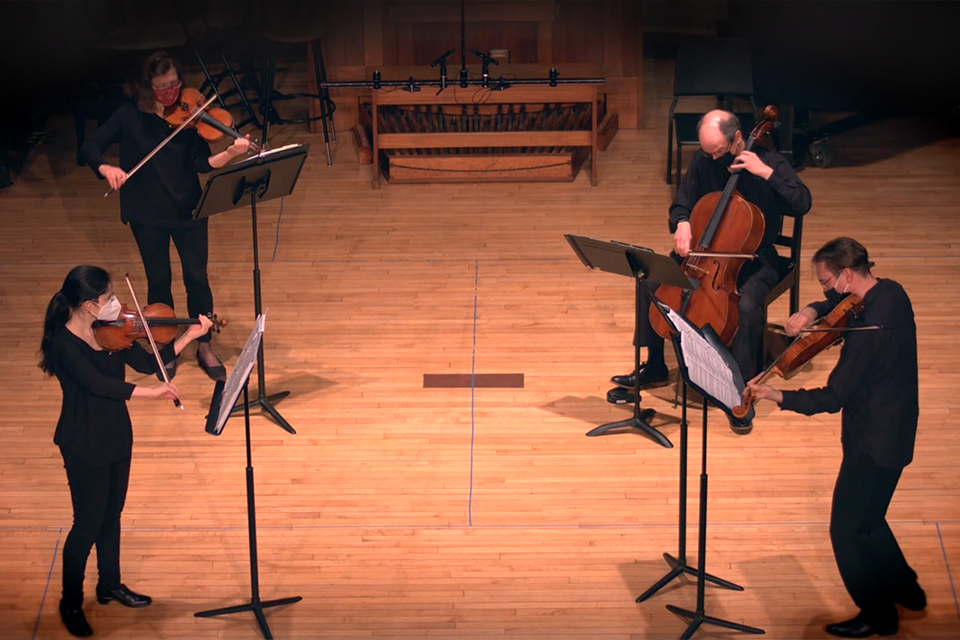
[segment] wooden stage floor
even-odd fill
[[[628,409],[605,403],[608,378],[632,367],[633,283],[583,268],[562,237],[568,232],[669,250],[666,213],[673,192],[663,181],[665,130],[622,131],[599,159],[599,187],[591,187],[585,173],[569,184],[371,186],[371,166],[359,166],[347,132],[341,132],[333,167],[326,166],[321,137],[291,126],[274,128],[274,143],[307,142],[314,145],[294,195],[259,206],[267,392],[291,391],[277,407],[298,433],[291,436],[255,411],[252,429],[259,531],[261,597],[303,596],[303,602],[267,611],[267,618],[277,638],[394,638],[629,639],[678,637],[687,625],[663,605],[695,606],[694,582],[682,579],[642,605],[633,600],[668,569],[660,554],[677,552],[678,454],[632,432],[587,439],[589,428],[628,416]],[[887,515],[930,600],[926,612],[903,614],[899,638],[958,638],[960,631],[955,575],[960,562],[960,404],[960,351],[955,340],[960,288],[960,139],[923,120],[885,121],[834,137],[835,165],[801,172],[815,199],[805,224],[804,255],[838,234],[855,236],[869,248],[878,276],[900,280],[913,299],[919,328],[921,417],[915,460],[907,469]],[[60,404],[60,387],[35,367],[44,307],[74,264],[95,263],[146,287],[132,235],[118,220],[118,200],[102,198],[105,187],[74,162],[70,120],[51,120],[60,134],[34,149],[15,185],[0,191],[0,292],[4,365],[0,369],[0,487],[0,638],[67,638],[58,616],[61,552],[72,518],[65,476],[52,436]],[[125,583],[154,597],[154,606],[139,611],[94,603],[95,559],[88,564],[86,615],[100,638],[259,638],[251,613],[201,620],[192,613],[250,600],[245,512],[243,424],[233,419],[219,438],[202,430],[213,384],[197,369],[190,347],[177,375],[186,411],[151,401],[130,401],[135,430],[133,476],[124,514],[122,562]],[[823,638],[823,625],[855,614],[832,559],[827,526],[831,491],[840,458],[839,415],[803,417],[764,404],[750,436],[735,436],[717,411],[710,414],[708,571],[745,586],[743,593],[708,587],[706,613],[763,628],[771,638]],[[250,212],[240,209],[211,220],[210,272],[218,314],[232,321],[214,345],[232,366],[253,324]],[[423,388],[423,374],[494,374],[523,373],[524,388]],[[658,411],[654,424],[677,443],[679,414],[666,387],[644,395],[644,404]],[[698,409],[691,422],[690,518],[696,517],[701,430]],[[821,386],[836,360],[836,351],[825,354],[784,387]],[[808,302],[822,295],[811,270],[804,270],[801,299]],[[696,528],[688,528],[689,558],[695,564]],[[175,260],[175,299],[186,306]],[[704,626],[698,638],[734,633]],[[771,321],[784,320],[785,300],[771,311]]]

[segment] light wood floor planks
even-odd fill
[[[632,432],[587,440],[589,428],[627,416],[627,409],[604,402],[609,376],[627,372],[632,364],[632,282],[582,268],[562,237],[574,233],[668,249],[662,101],[652,90],[646,131],[621,131],[599,161],[600,186],[592,189],[585,175],[570,184],[371,186],[371,167],[358,165],[348,135],[341,136],[331,168],[319,150],[323,140],[294,125],[275,129],[274,144],[300,140],[315,145],[294,195],[259,207],[268,392],[292,391],[277,407],[299,433],[290,436],[257,413],[253,420],[262,598],[303,595],[304,601],[266,614],[277,638],[590,638],[618,640],[678,637],[686,625],[663,605],[695,606],[695,587],[684,579],[640,606],[633,599],[667,571],[660,553],[677,553],[677,455]],[[806,256],[834,235],[853,235],[869,248],[879,276],[896,278],[907,288],[917,312],[921,366],[921,423],[915,461],[905,472],[888,516],[930,599],[926,613],[903,615],[899,638],[960,637],[956,569],[960,564],[960,475],[957,470],[960,351],[955,341],[960,285],[960,138],[925,120],[884,121],[834,137],[835,166],[802,171],[815,200],[804,230]],[[58,617],[60,553],[70,522],[69,496],[58,452],[51,441],[61,393],[35,366],[43,309],[70,267],[89,261],[145,284],[133,239],[88,169],[74,166],[70,120],[56,117],[54,142],[34,149],[15,185],[0,191],[0,297],[5,358],[0,373],[0,638],[66,638]],[[142,612],[94,603],[95,561],[88,566],[87,614],[99,638],[258,638],[252,614],[197,620],[194,611],[245,602],[249,597],[242,421],[232,420],[218,439],[202,432],[212,386],[193,363],[190,349],[175,379],[185,393],[185,413],[148,400],[129,403],[135,426],[133,477],[124,515],[124,582],[155,597],[155,604]],[[751,436],[735,436],[715,410],[710,417],[710,484],[707,570],[746,586],[744,593],[707,589],[707,614],[763,627],[772,638],[826,638],[823,625],[854,613],[832,560],[827,529],[831,491],[840,456],[838,416],[801,417],[762,405]],[[253,325],[249,211],[239,210],[212,219],[210,271],[218,313],[232,322],[214,344],[231,365]],[[524,389],[423,389],[423,373],[524,373]],[[644,394],[658,427],[677,444],[679,410],[672,407],[672,387]],[[830,352],[785,386],[822,385],[837,356]],[[698,505],[699,409],[691,427],[690,516]],[[802,300],[817,299],[820,289],[810,271],[804,273]],[[696,551],[696,528],[687,531],[691,562]],[[706,626],[697,637],[728,635]],[[785,300],[770,315],[783,320]]]

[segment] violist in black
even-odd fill
[[[231,159],[246,153],[249,148],[248,138],[238,138],[224,151],[212,155],[209,145],[191,128],[181,131],[137,172],[127,180],[127,173],[171,133],[172,129],[164,119],[164,108],[175,104],[180,94],[182,75],[179,63],[164,52],[157,52],[148,57],[125,89],[131,100],[123,104],[82,147],[82,154],[98,178],[106,179],[111,188],[119,191],[121,221],[130,226],[142,259],[148,284],[148,304],[159,302],[174,307],[171,285],[170,244],[171,238],[180,256],[190,318],[213,313],[213,298],[207,275],[208,249],[208,219],[192,220],[192,214],[202,192],[198,175],[226,165]],[[225,368],[211,348],[209,333],[198,342],[197,356],[199,365],[213,380],[226,378]],[[107,163],[102,155],[115,143],[119,143],[119,167]]]
[[[896,281],[873,277],[866,249],[857,241],[843,236],[827,243],[812,257],[817,276],[829,300],[807,306],[789,319],[786,328],[791,335],[828,312],[843,294],[855,294],[863,300],[863,312],[849,324],[853,327],[876,327],[880,329],[846,332],[840,357],[824,388],[783,392],[752,380],[748,386],[760,398],[775,401],[781,409],[809,415],[841,412],[842,461],[833,494],[830,524],[830,535],[836,561],[845,586],[860,612],[854,619],[826,626],[827,632],[840,637],[866,637],[873,634],[891,635],[897,632],[899,620],[896,604],[918,611],[926,607],[926,595],[917,582],[917,573],[909,566],[884,516],[904,468],[912,461],[919,414],[916,328],[910,298]]]
[[[756,360],[764,329],[764,298],[785,275],[773,244],[780,231],[784,213],[806,214],[811,209],[811,194],[782,155],[757,145],[747,152],[736,114],[720,110],[705,113],[698,126],[700,149],[693,154],[689,165],[679,184],[674,201],[669,210],[669,229],[674,235],[674,250],[671,254],[678,262],[689,253],[694,242],[689,220],[696,203],[708,193],[723,191],[733,171],[742,169],[736,190],[748,201],[758,206],[765,217],[765,234],[756,253],[758,257],[748,262],[741,268],[737,285],[740,296],[738,329],[730,350],[739,365],[744,381],[752,378],[763,368]],[[667,385],[668,373],[664,357],[664,340],[650,327],[647,313],[642,313],[641,346],[647,346],[647,358],[638,371],[641,389]],[[615,403],[633,402],[634,374],[612,377],[617,387],[608,391],[608,400]],[[750,433],[750,425],[730,423],[738,434]]]
[[[59,612],[69,632],[76,636],[88,636],[93,633],[82,611],[84,574],[91,547],[96,543],[99,578],[96,593],[98,602],[106,604],[113,600],[129,607],[145,607],[151,603],[151,598],[131,591],[120,580],[120,518],[127,490],[132,452],[132,426],[125,402],[131,398],[174,399],[180,397],[176,385],[164,382],[154,386],[135,385],[125,381],[126,365],[142,373],[155,373],[159,370],[155,355],[135,342],[128,350],[107,352],[97,342],[93,327],[94,320],[116,320],[121,310],[109,274],[99,267],[83,265],[73,268],[50,301],[45,316],[39,366],[46,374],[57,377],[63,393],[62,407],[54,438],[61,451],[69,484],[73,509],[73,524],[63,548],[63,589]],[[159,350],[164,363],[173,361],[186,345],[208,333],[212,322],[201,314],[198,325],[192,325],[175,341]]]

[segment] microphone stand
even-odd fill
[[[439,89],[436,95],[439,95],[447,87],[447,72],[446,61],[457,49],[450,49],[432,62],[430,66],[433,68],[440,66],[440,70]]]
[[[496,66],[499,66],[499,61],[485,54],[474,49],[469,50],[482,61],[482,73],[481,86],[485,88],[489,86],[489,65],[492,64]]]

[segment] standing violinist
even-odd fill
[[[884,516],[902,472],[912,460],[918,421],[918,373],[916,329],[910,298],[896,281],[873,277],[866,249],[858,241],[841,236],[825,244],[813,257],[817,278],[830,299],[847,293],[861,297],[864,311],[850,322],[850,327],[878,327],[878,329],[846,332],[839,359],[824,388],[781,392],[754,379],[747,385],[757,398],[775,401],[780,408],[808,415],[841,412],[842,461],[834,489],[831,511],[830,534],[835,558],[846,589],[861,612],[854,619],[826,626],[827,632],[840,637],[866,637],[873,634],[892,635],[898,631],[898,614],[895,603],[918,612],[926,607],[926,596],[917,581],[917,574],[908,564]],[[793,334],[830,309],[829,303],[816,303],[791,316],[786,329]]]
[[[121,305],[114,294],[110,275],[98,266],[80,265],[69,271],[60,289],[50,300],[45,316],[39,366],[44,372],[58,378],[63,394],[62,407],[54,438],[63,458],[73,506],[73,524],[63,548],[61,618],[69,632],[76,636],[88,636],[93,633],[82,611],[84,574],[91,547],[96,544],[99,579],[96,590],[98,603],[106,604],[114,600],[127,607],[145,607],[151,603],[151,598],[131,591],[120,581],[120,518],[127,490],[131,462],[132,432],[126,401],[131,398],[176,399],[179,395],[178,388],[168,381],[152,387],[135,385],[125,381],[125,365],[143,373],[158,372],[156,356],[135,343],[130,348],[111,353],[103,349],[97,340],[93,326],[95,320],[113,321],[119,317]],[[212,322],[201,314],[198,325],[193,325],[174,342],[158,352],[165,362],[172,361],[188,343],[208,333]]]
[[[173,307],[170,240],[176,247],[181,263],[189,315],[193,317],[213,313],[213,298],[207,275],[208,247],[208,219],[192,220],[192,214],[202,192],[198,175],[225,166],[231,159],[248,152],[249,138],[239,138],[223,152],[212,154],[209,146],[191,127],[181,131],[140,170],[127,180],[127,173],[171,133],[171,129],[164,117],[165,109],[177,104],[182,84],[181,67],[175,59],[161,51],[147,57],[126,88],[129,98],[82,147],[82,154],[98,178],[106,179],[112,189],[119,190],[121,221],[130,226],[141,256],[148,284],[148,304],[159,302]],[[213,351],[208,333],[198,343],[197,356],[199,366],[213,379],[224,379],[226,372],[222,363]],[[119,167],[106,163],[102,154],[114,143],[119,143]],[[175,370],[175,362],[167,367],[171,377]]]
[[[739,365],[744,381],[753,378],[761,368],[756,356],[764,334],[764,298],[783,277],[776,250],[773,244],[781,229],[782,217],[786,212],[803,215],[811,209],[811,194],[781,154],[759,146],[747,151],[738,119],[732,112],[715,110],[704,114],[698,125],[699,150],[693,154],[687,170],[679,183],[675,198],[669,210],[669,229],[674,235],[674,251],[670,254],[679,262],[690,253],[693,241],[690,219],[695,205],[704,195],[723,190],[734,171],[740,171],[737,189],[744,199],[758,207],[765,217],[765,232],[754,259],[744,264],[740,271],[737,285],[739,295],[739,325],[730,350]],[[640,389],[667,385],[668,375],[664,357],[664,340],[650,328],[648,313],[641,313],[643,325],[639,332],[647,349],[647,357],[638,370]],[[632,401],[632,391],[635,387],[634,374],[612,377],[617,387],[608,391],[608,400],[617,403]],[[731,421],[731,428],[738,434],[750,433],[752,424]]]

